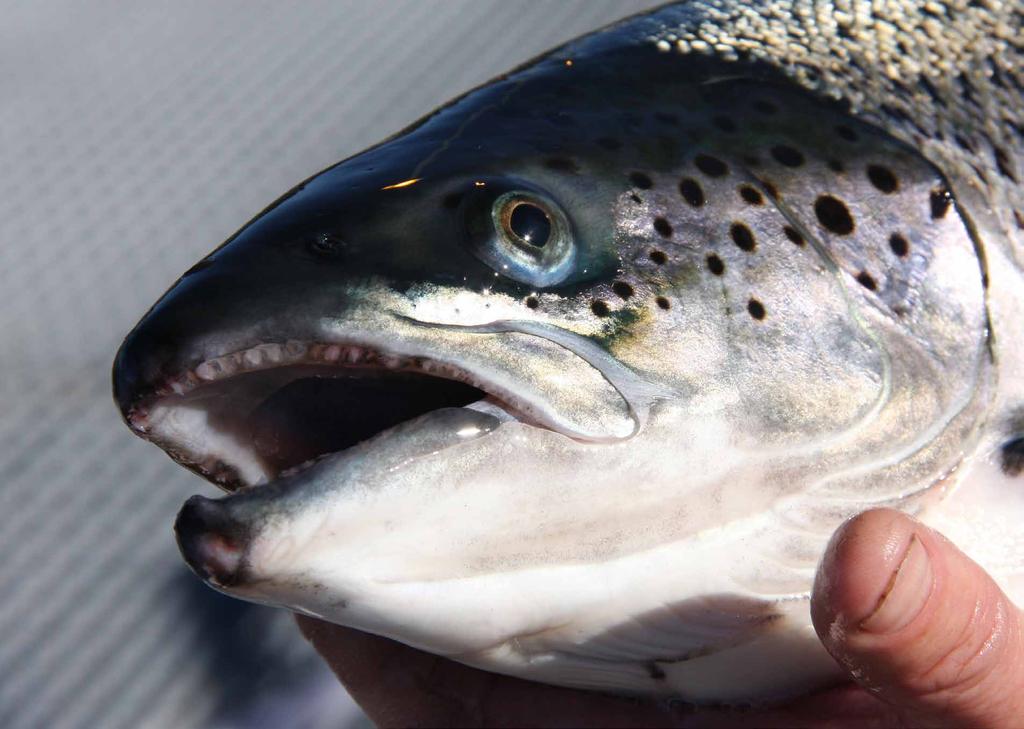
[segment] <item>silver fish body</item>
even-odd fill
[[[907,509],[948,532],[1020,595],[1024,559],[1016,535],[1024,500],[1016,478],[1024,426],[1020,330],[1024,194],[1020,186],[1024,81],[1012,29],[1020,26],[1020,4],[851,4],[767,3],[761,9],[724,1],[671,6],[580,39],[450,103],[410,129],[321,173],[289,193],[182,277],[127,337],[114,365],[115,396],[130,427],[232,494],[188,501],[175,525],[185,560],[216,589],[374,632],[483,668],[563,685],[725,702],[778,698],[809,690],[837,675],[809,624],[807,598],[814,570],[829,535],[842,520],[872,505]]]

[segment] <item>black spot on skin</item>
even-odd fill
[[[917,79],[917,84],[927,92],[931,98],[933,102],[941,106],[946,106],[947,103],[944,97],[942,97],[936,88],[926,76],[922,74]],[[909,51],[904,54],[910,55]]]
[[[617,281],[613,283],[612,288],[615,294],[624,300],[630,298],[634,293],[633,287],[628,283],[621,281]]]
[[[1001,453],[1001,466],[1004,474],[1014,477],[1021,475],[1024,471],[1024,437],[1018,437],[1009,441],[1002,446]]]
[[[1016,225],[1019,229],[1024,230],[1024,213],[1018,210],[1014,210],[1013,213]]]
[[[725,270],[725,264],[716,254],[712,253],[707,255],[706,260],[708,268],[712,274],[719,276],[723,275]]]
[[[889,239],[889,245],[894,254],[900,257],[906,257],[909,252],[909,243],[903,235],[899,233],[893,233]]]
[[[525,302],[526,306],[531,309],[537,309],[539,305],[538,299],[534,296],[528,296]]]
[[[959,134],[954,134],[954,141],[963,149],[968,152],[974,153],[976,152],[976,148],[973,142],[969,139]]]
[[[596,143],[603,148],[610,151],[618,150],[622,148],[622,142],[617,139],[609,137],[603,137],[596,140]]]
[[[664,310],[669,310],[671,306],[669,301],[666,297],[660,296],[656,298],[656,303],[658,307]]]
[[[756,241],[753,234],[744,223],[734,222],[730,228],[730,234],[735,244],[741,249],[747,252],[753,252],[756,247]]]
[[[857,141],[858,137],[854,130],[844,125],[838,125],[835,129],[838,136],[846,141],[853,142]]]
[[[778,199],[779,195],[777,187],[771,181],[767,180],[762,180],[761,183],[767,194],[774,199]]]
[[[684,178],[679,185],[679,189],[682,196],[692,207],[699,207],[703,205],[705,201],[703,190],[697,181],[691,178]]]
[[[606,302],[599,300],[594,300],[591,305],[592,312],[599,317],[607,317],[610,313],[610,308]]]
[[[787,238],[796,245],[801,247],[805,245],[805,241],[804,238],[800,232],[791,226],[784,226],[783,231]]]
[[[639,204],[642,202],[641,198],[636,194],[635,193],[631,193],[630,198],[634,203]]]
[[[840,200],[830,195],[822,195],[817,198],[814,205],[815,212],[821,225],[832,233],[839,235],[848,235],[854,231],[854,222],[845,204]]]
[[[454,192],[446,195],[442,198],[441,205],[446,209],[452,210],[457,208],[460,204],[463,198],[463,193],[459,192]]]
[[[659,250],[652,250],[649,255],[651,261],[658,265],[664,265],[667,261],[667,255],[663,252]]]
[[[652,662],[647,665],[647,669],[649,674],[652,679],[661,681],[666,679],[666,674],[656,663]]]
[[[654,219],[653,224],[654,229],[663,237],[668,238],[672,236],[673,230],[671,224],[663,217],[658,217]]]
[[[694,164],[701,172],[710,177],[715,178],[725,176],[728,172],[728,166],[724,162],[717,158],[706,154],[698,154],[694,160]]]
[[[628,176],[633,185],[641,189],[650,189],[653,185],[651,178],[647,175],[641,172],[633,172]]]
[[[994,147],[993,150],[994,157],[1000,174],[1012,181],[1017,183],[1017,179],[1012,169],[1010,159],[1005,150],[999,147]]]
[[[959,82],[963,92],[963,96],[966,101],[974,106],[979,106],[975,95],[976,91],[973,85],[967,77],[962,73],[955,78]]]
[[[778,109],[776,105],[769,101],[765,100],[759,100],[754,102],[753,107],[756,110],[761,113],[770,115],[777,113]]]
[[[940,219],[944,218],[951,204],[951,197],[947,189],[941,187],[933,189],[930,193],[930,206],[932,219]]]
[[[731,118],[720,115],[714,117],[712,121],[715,126],[720,130],[727,133],[734,133],[738,128]]]
[[[544,160],[544,166],[549,169],[560,172],[577,173],[579,169],[575,161],[571,159],[562,157],[552,157]]]
[[[866,271],[862,271],[857,274],[856,279],[860,285],[871,291],[875,291],[877,288],[877,284],[873,276]]]
[[[898,189],[898,180],[893,172],[889,169],[881,165],[872,164],[867,167],[867,176],[872,185],[883,193],[890,194],[894,192]]]
[[[841,161],[835,159],[831,159],[827,161],[827,165],[832,172],[839,173],[843,173],[845,169]]]
[[[764,306],[760,301],[755,298],[750,298],[747,305],[747,309],[750,316],[756,320],[760,321],[764,319],[766,315],[766,311]]]
[[[776,145],[771,150],[772,156],[781,164],[788,167],[795,168],[801,166],[804,162],[804,155],[796,149],[787,145]]]
[[[741,198],[750,205],[763,205],[764,201],[762,194],[755,188],[749,185],[742,185],[738,190]]]

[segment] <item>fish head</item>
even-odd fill
[[[623,265],[616,250],[615,205],[636,188],[627,175],[586,180],[524,130],[488,153],[482,132],[458,128],[463,111],[453,108],[409,134],[333,167],[290,192],[184,275],[128,335],[114,363],[114,395],[129,426],[184,465],[235,494],[222,501],[196,497],[183,509],[176,526],[183,554],[203,579],[232,594],[324,615],[360,613],[363,627],[430,622],[407,615],[403,592],[413,581],[491,573],[498,564],[545,559],[540,543],[521,549],[536,534],[552,488],[572,477],[589,445],[629,440],[639,432],[655,401],[673,388],[625,363],[608,346],[623,324],[666,312],[651,300],[630,308],[612,305],[640,295],[617,280]],[[451,514],[468,507],[476,514],[502,512],[505,524],[488,526],[477,517],[462,521],[456,537]],[[542,528],[561,536],[561,552],[575,548],[563,514]],[[421,560],[399,556],[419,541]],[[385,598],[402,617],[379,615]]]
[[[596,607],[633,615],[634,581],[654,568],[630,560],[691,540],[705,546],[674,552],[664,596],[734,590],[761,577],[759,563],[737,564],[735,550],[706,547],[730,524],[753,530],[791,498],[810,529],[779,542],[802,585],[817,555],[799,539],[812,532],[819,542],[855,502],[840,488],[823,497],[829,478],[849,489],[892,465],[873,493],[878,503],[951,467],[950,445],[930,449],[938,431],[966,411],[984,365],[984,304],[978,261],[964,223],[945,211],[941,176],[910,149],[824,103],[743,80],[668,84],[664,62],[647,57],[610,85],[605,68],[555,56],[470,94],[401,134],[314,177],[285,196],[182,277],[127,337],[114,365],[115,396],[129,425],[180,462],[235,493],[218,501],[196,496],[177,521],[179,544],[192,569],[218,589],[395,637],[441,653],[467,654],[570,623]],[[898,185],[870,177],[883,161],[898,172]],[[660,591],[647,589],[644,599],[657,605]]]
[[[299,457],[273,455],[261,446],[284,449],[286,441],[312,444],[302,455],[319,455],[308,432],[290,439],[268,423],[224,430],[216,424],[262,411],[256,405],[274,391],[278,400],[300,400],[353,374],[395,375],[395,396],[408,403],[416,376],[454,381],[443,399],[486,395],[503,403],[520,418],[585,441],[615,440],[633,435],[650,400],[640,376],[609,350],[609,343],[625,325],[656,314],[657,304],[617,276],[629,265],[620,256],[615,207],[637,187],[626,175],[585,175],[579,165],[610,166],[606,151],[581,142],[551,153],[551,118],[512,124],[508,88],[487,89],[433,116],[414,130],[328,169],[291,191],[182,276],[126,338],[114,366],[114,395],[129,425],[189,465],[228,487],[264,481]],[[322,431],[351,431],[351,423],[320,420]],[[339,400],[336,410],[351,412],[356,406]],[[353,443],[377,430],[351,436]],[[244,441],[260,443],[255,454]]]

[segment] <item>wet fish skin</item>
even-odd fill
[[[1019,51],[997,30],[1020,15],[1020,6],[946,8],[946,22],[915,3],[893,5],[893,17],[767,2],[753,15],[737,3],[700,2],[673,6],[578,41],[454,102],[406,132],[309,180],[262,214],[172,289],[128,338],[115,365],[115,394],[132,425],[191,465],[214,427],[175,426],[174,402],[160,410],[145,399],[162,378],[267,342],[342,342],[459,367],[513,402],[520,419],[499,410],[438,411],[279,479],[238,455],[228,471],[244,482],[272,482],[214,502],[198,498],[185,507],[177,525],[184,555],[201,575],[222,590],[377,632],[483,667],[566,685],[721,701],[773,698],[812,688],[835,674],[807,621],[806,592],[823,544],[838,521],[870,505],[896,505],[956,530],[963,501],[939,498],[952,481],[987,520],[983,493],[1009,508],[992,454],[1014,429],[1022,390],[1014,319],[1020,312],[1019,233],[1013,230],[1020,139],[994,119],[1021,113],[1020,89],[1011,84]],[[570,254],[538,275],[514,259],[505,271],[484,222],[501,195],[525,192],[551,205],[571,230]],[[974,540],[981,553],[1005,551],[1002,575],[1020,566],[1004,527]],[[917,77],[887,70],[925,48],[940,59]],[[962,65],[981,42],[1005,81]],[[881,43],[888,22],[908,53]],[[976,89],[974,103],[959,98],[965,83]],[[947,45],[924,43],[936,31]]]

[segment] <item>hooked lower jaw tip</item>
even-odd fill
[[[237,584],[240,580],[243,565],[245,538],[240,525],[230,519],[223,505],[215,500],[200,496],[193,496],[184,504],[177,517],[174,528],[180,551],[189,567],[201,578],[218,587],[225,587]]]

